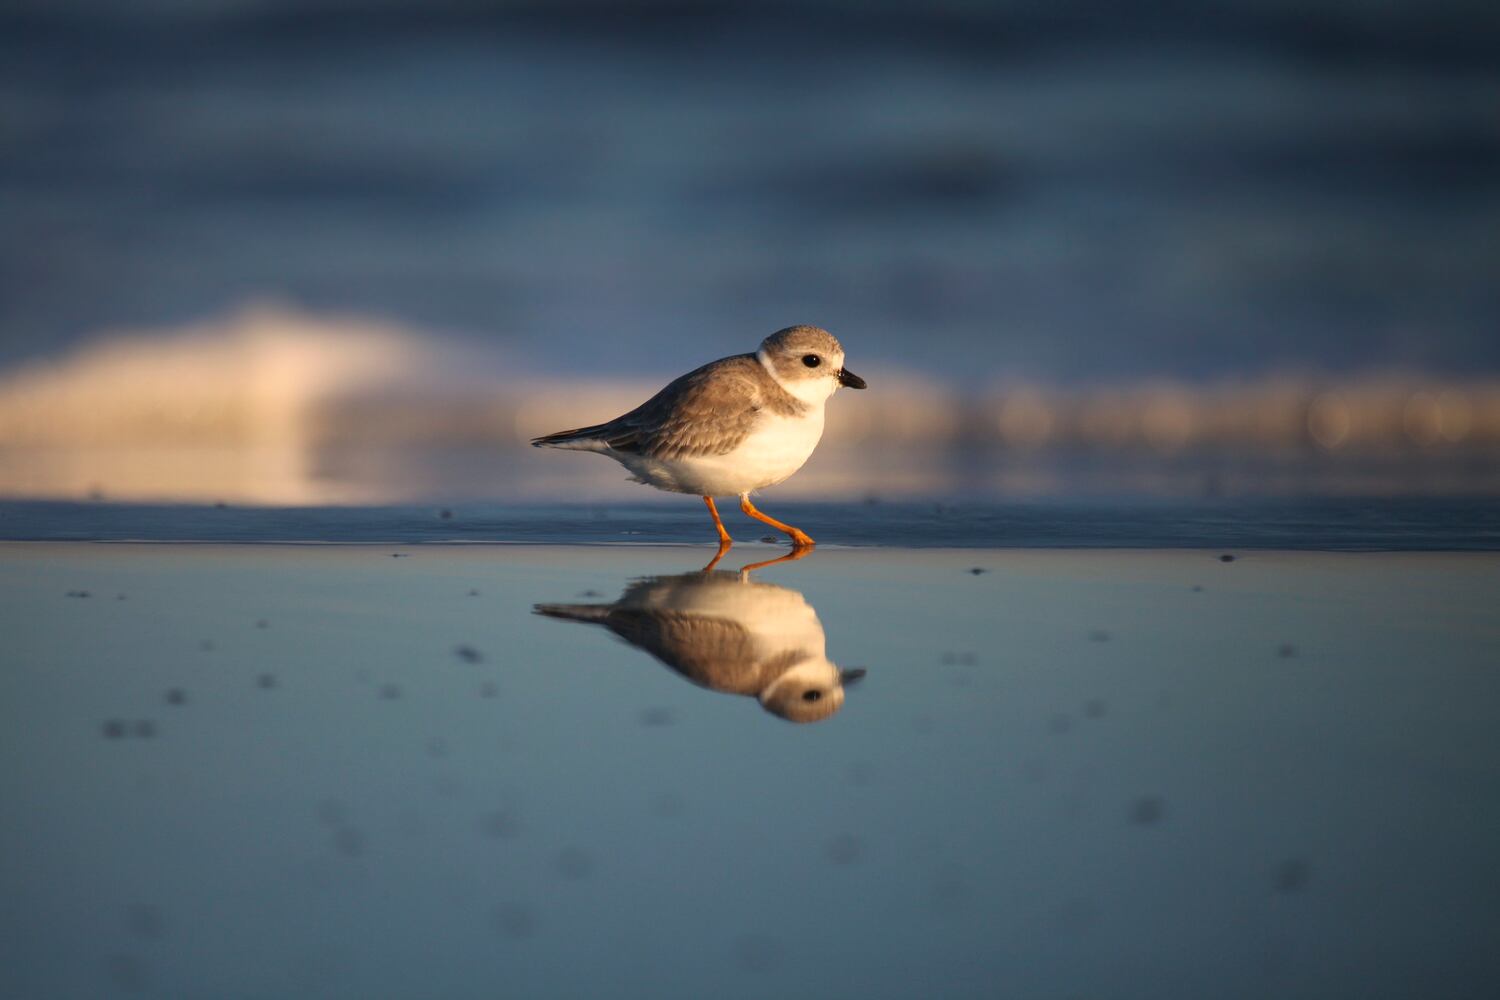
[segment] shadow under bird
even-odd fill
[[[800,325],[783,329],[766,338],[755,353],[731,356],[710,363],[676,379],[641,406],[606,423],[552,433],[533,439],[533,446],[598,452],[617,460],[631,472],[634,480],[662,490],[702,496],[719,535],[721,555],[732,543],[715,505],[715,497],[738,496],[744,513],[788,534],[796,551],[810,548],[815,541],[801,530],[762,513],[750,501],[750,493],[780,483],[801,468],[816,447],[823,433],[825,402],[841,387],[865,389],[865,381],[844,368],[844,350],[835,336],[818,327]]]
[[[815,612],[799,591],[751,579],[746,572],[708,571],[649,578],[631,584],[616,602],[605,604],[537,604],[534,613],[557,619],[602,625],[630,644],[644,650],[690,682],[713,691],[754,697],[766,711],[793,722],[817,722],[836,714],[844,703],[845,685],[865,675],[864,669],[841,669],[827,658],[824,629]]]

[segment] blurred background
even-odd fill
[[[810,0],[788,3],[431,0],[7,0],[0,24],[0,497],[302,504],[652,496],[606,460],[526,449],[528,436],[617,416],[674,376],[799,321],[832,329],[872,391],[838,395],[820,453],[777,494],[831,499],[946,496],[1500,495],[1500,5],[1472,0],[1225,0],[1191,3]]]

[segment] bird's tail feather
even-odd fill
[[[548,447],[585,450],[594,450],[602,447],[603,443],[599,437],[606,425],[602,424],[555,432],[534,438],[530,443],[535,447]]]

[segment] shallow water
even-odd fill
[[[1500,883],[1497,703],[1499,565],[1491,554],[1357,553],[1079,550],[829,548],[754,572],[737,602],[733,575],[697,576],[709,548],[638,546],[119,545],[35,543],[0,546],[0,623],[8,642],[0,683],[0,892],[10,957],[0,968],[5,996],[838,996],[1482,996],[1500,968],[1490,941]],[[828,720],[797,726],[760,709],[756,698],[697,685],[603,627],[543,618],[535,604],[611,605],[639,578],[663,578],[625,603],[693,624],[706,616],[765,637],[767,614],[796,617],[802,647],[824,636],[828,661],[869,670]],[[719,569],[773,557],[782,550],[742,543]],[[664,643],[653,647],[669,660],[711,647]]]

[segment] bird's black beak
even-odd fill
[[[838,381],[841,386],[857,389],[864,389],[868,386],[863,379],[842,367],[837,374]]]
[[[842,684],[849,685],[857,682],[867,674],[866,668],[854,668],[842,669],[840,672],[840,679]]]

